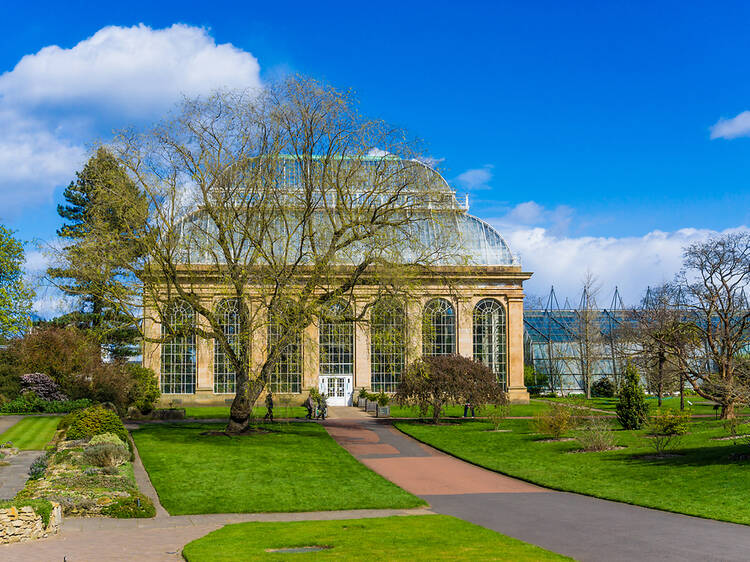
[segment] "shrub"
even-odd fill
[[[550,437],[555,440],[560,439],[563,434],[571,429],[574,425],[574,418],[572,408],[563,404],[555,403],[551,403],[549,408],[545,411],[536,414],[532,423],[534,428],[537,432]]]
[[[360,398],[367,398],[368,393],[366,389],[363,387],[361,387],[358,396]]]
[[[33,393],[30,392],[19,397],[0,406],[0,412],[7,413],[64,413],[87,407],[92,403],[89,399],[84,399],[60,401],[45,401],[40,399]]]
[[[609,378],[605,377],[601,377],[592,384],[591,388],[591,392],[592,396],[597,397],[610,398],[614,397],[615,393],[615,387],[613,383]]]
[[[102,443],[110,443],[126,448],[126,444],[114,433],[104,433],[96,435],[89,440],[89,445],[94,445]]]
[[[611,450],[614,446],[614,437],[606,420],[598,415],[587,420],[577,438],[577,440],[583,450],[589,452],[597,452]]]
[[[531,396],[538,396],[544,392],[548,392],[551,386],[549,376],[544,373],[539,373],[530,365],[524,365],[524,384]]]
[[[127,432],[122,422],[117,414],[100,406],[93,406],[83,410],[79,410],[71,416],[69,426],[67,430],[66,438],[70,440],[81,439],[88,439],[96,435],[106,433],[112,433],[118,436],[123,442],[127,442]]]
[[[150,499],[146,496],[140,493],[135,493],[131,496],[117,499],[111,504],[102,509],[102,514],[110,517],[119,518],[147,518],[154,517],[156,513],[155,507]]]
[[[678,446],[683,436],[688,433],[690,417],[690,412],[667,408],[666,410],[658,409],[649,426],[652,443],[658,455],[664,454],[665,452]]]
[[[493,426],[496,431],[499,430],[501,424],[507,417],[510,411],[510,404],[497,404],[490,407],[487,411],[487,415],[490,422]]]
[[[124,463],[128,460],[130,455],[125,446],[109,442],[102,442],[97,444],[87,446],[83,452],[84,459],[89,464],[100,467],[113,467],[118,466]]]
[[[48,452],[46,452],[36,458],[31,464],[28,472],[30,479],[35,480],[40,478],[44,475],[48,465],[49,457],[50,456]]]
[[[130,404],[139,409],[141,413],[146,414],[152,411],[160,397],[160,391],[157,378],[155,372],[151,369],[134,364],[128,364],[126,367],[134,383],[131,389],[129,397]]]
[[[458,355],[427,356],[414,362],[404,371],[394,399],[399,403],[417,406],[422,416],[432,409],[432,423],[437,423],[445,406],[449,404],[463,404],[467,402],[478,405],[485,404],[500,404],[507,403],[507,396],[498,383],[496,375],[483,363]]]
[[[630,363],[627,364],[625,375],[625,383],[619,394],[619,400],[616,407],[617,417],[624,429],[631,430],[640,429],[645,424],[648,414],[648,406],[645,400],[645,396],[639,382],[639,375],[637,369]]]
[[[32,392],[42,400],[49,401],[64,401],[68,400],[68,396],[63,392],[58,384],[51,378],[47,375],[42,373],[23,374],[20,378],[22,389],[21,393]]]
[[[377,396],[376,401],[377,399],[378,406],[383,407],[387,406],[389,402],[389,398],[384,392],[380,392]]]

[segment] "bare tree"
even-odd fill
[[[674,306],[681,310],[683,329],[687,337],[674,340],[669,336],[661,339],[690,384],[700,396],[718,402],[722,406],[721,419],[734,418],[736,406],[750,401],[750,375],[746,358],[750,347],[750,310],[745,292],[750,280],[750,233],[733,233],[712,238],[704,242],[692,244],[684,250],[684,269],[677,277],[673,286]]]
[[[103,190],[94,206],[102,218],[117,210],[121,215],[116,233],[102,219],[80,246],[86,250],[62,256],[69,266],[88,271],[101,298],[132,317],[147,342],[159,343],[197,336],[214,340],[235,374],[236,394],[230,409],[229,433],[247,429],[251,408],[302,331],[322,315],[347,322],[364,318],[368,308],[354,301],[355,289],[366,285],[370,303],[385,295],[403,297],[424,277],[435,275],[434,263],[460,263],[466,252],[442,225],[450,219],[451,205],[440,176],[419,161],[420,147],[404,131],[358,113],[355,96],[304,77],[293,77],[259,92],[219,92],[205,99],[186,100],[175,117],[146,132],[124,131],[109,148],[147,203],[134,212],[116,189]],[[230,301],[239,329],[227,331],[225,317],[211,306],[211,295],[220,294]],[[138,249],[125,257],[118,252],[118,240],[136,240]],[[97,277],[107,263],[115,264],[118,274],[111,279]],[[196,316],[174,314],[175,303],[185,303]],[[255,342],[265,342],[262,358],[251,354]],[[163,327],[160,336],[148,328],[158,323]]]
[[[600,314],[596,300],[600,289],[597,279],[591,272],[587,272],[584,278],[581,297],[573,326],[573,337],[578,350],[578,361],[583,384],[587,398],[591,398],[591,391],[592,377],[597,364],[600,359],[603,341],[601,329]]]

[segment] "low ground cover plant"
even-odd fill
[[[61,401],[55,400],[51,401],[43,400],[38,397],[33,393],[27,393],[0,405],[0,412],[4,413],[13,414],[44,413],[66,413],[89,406],[92,402],[88,399],[68,400]]]

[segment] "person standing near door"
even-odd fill
[[[306,420],[307,419],[312,419],[314,404],[311,396],[309,394],[303,405],[307,410]]]
[[[264,420],[268,419],[273,422],[273,406],[274,406],[273,402],[272,393],[269,391],[266,396],[265,403],[267,411],[264,417]]]

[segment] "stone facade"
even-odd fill
[[[62,520],[62,514],[61,507],[58,503],[52,502],[53,507],[50,516],[49,523],[45,528],[41,515],[37,514],[32,507],[26,506],[0,509],[0,544],[22,542],[51,536],[59,533]]]
[[[502,306],[505,314],[505,325],[507,389],[512,403],[528,403],[528,394],[524,385],[523,320],[523,282],[531,276],[517,265],[502,266],[444,267],[440,273],[449,281],[441,286],[428,279],[421,286],[420,295],[405,304],[406,343],[405,348],[407,363],[419,357],[422,351],[422,314],[425,303],[437,297],[450,301],[456,313],[456,352],[467,357],[473,357],[473,311],[477,303],[483,299],[494,299]],[[221,405],[231,403],[232,394],[214,394],[213,380],[214,353],[212,341],[196,337],[196,381],[195,394],[162,394],[160,406]],[[285,395],[276,403],[301,404],[307,395],[306,389],[317,385],[319,372],[318,325],[314,322],[304,331],[302,339],[302,393]],[[354,327],[353,387],[371,389],[370,339],[367,324],[356,323]],[[161,363],[160,344],[146,343],[143,349],[143,365],[152,368],[160,377]],[[256,367],[263,362],[265,347],[265,330],[260,329],[252,338],[252,362]],[[223,297],[221,289],[211,284],[209,273],[203,292],[203,304],[213,309]],[[353,306],[365,305],[375,291],[364,285],[355,293]],[[153,320],[147,320],[145,324],[147,335],[153,338],[160,337],[161,326]],[[248,306],[257,306],[251,301]],[[202,322],[199,316],[195,321]]]

